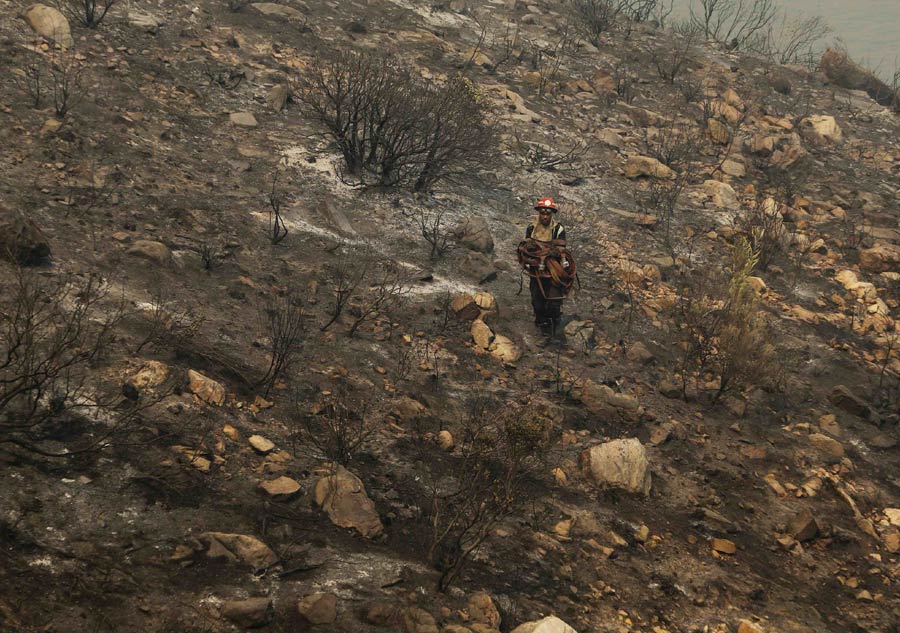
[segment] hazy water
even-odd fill
[[[823,44],[823,47],[838,38],[844,43],[852,58],[877,71],[883,76],[891,76],[895,67],[900,66],[900,0],[781,0],[779,4],[791,15],[822,15],[834,31]],[[688,0],[675,0],[682,9],[688,5]]]

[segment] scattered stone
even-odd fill
[[[483,624],[492,629],[500,629],[501,617],[489,594],[484,592],[480,592],[473,595],[468,601],[467,610],[470,618],[472,622]]]
[[[894,508],[885,508],[884,513],[891,525],[900,527],[900,509]]]
[[[51,254],[49,242],[43,232],[33,220],[16,213],[11,220],[0,224],[0,258],[11,263],[27,266],[37,266],[47,262]]]
[[[158,241],[146,240],[137,240],[126,252],[130,255],[147,259],[161,266],[167,267],[172,265],[173,261],[172,255],[170,249],[164,244]]]
[[[199,540],[207,546],[207,556],[211,558],[225,558],[232,561],[240,561],[250,566],[254,569],[263,569],[271,566],[278,562],[278,557],[267,545],[258,539],[248,535],[214,532],[207,532],[199,535]]]
[[[896,527],[892,527],[885,531],[882,537],[885,547],[889,553],[896,553],[900,552],[900,531]]]
[[[479,283],[486,283],[494,280],[497,276],[497,271],[492,262],[484,253],[468,250],[459,257],[457,263],[457,268],[470,278],[475,280]]]
[[[375,538],[384,531],[374,504],[368,496],[361,480],[343,466],[337,465],[332,472],[321,477],[316,483],[314,489],[314,502],[324,509],[333,523],[340,527],[356,529],[364,538]]]
[[[754,623],[745,619],[740,620],[737,633],[763,633],[762,629]]]
[[[842,139],[842,131],[833,116],[823,115],[816,115],[805,118],[801,121],[799,127],[802,135],[813,143],[820,144],[839,143]]]
[[[797,541],[804,542],[811,541],[819,534],[820,530],[818,523],[809,510],[803,510],[791,520],[788,526],[788,531]]]
[[[216,406],[221,406],[224,404],[226,392],[224,386],[216,381],[207,377],[200,373],[193,370],[188,370],[188,375],[189,381],[188,389],[203,401]]]
[[[564,333],[570,346],[577,346],[584,349],[593,349],[596,344],[594,324],[590,321],[573,320],[566,324],[564,328]]]
[[[259,487],[267,494],[272,497],[281,498],[286,498],[292,496],[301,490],[301,486],[299,482],[287,476],[281,476],[276,479],[260,483]]]
[[[497,302],[493,295],[487,292],[480,291],[475,294],[474,299],[476,303],[482,312],[494,312],[497,308]]]
[[[32,29],[43,37],[54,41],[64,48],[71,48],[74,44],[69,23],[65,16],[58,9],[39,4],[33,4],[25,10],[23,17]]]
[[[385,627],[391,625],[398,619],[399,611],[396,605],[383,602],[375,602],[368,607],[364,618],[367,623],[377,626]]]
[[[470,216],[463,220],[454,232],[460,244],[472,250],[483,253],[491,253],[494,249],[494,243],[490,229],[486,219],[480,216]]]
[[[658,390],[664,397],[672,399],[678,399],[682,397],[682,385],[672,380],[664,379],[659,383]]]
[[[128,382],[138,390],[157,387],[165,382],[169,375],[169,367],[164,363],[153,360],[145,362],[139,370],[135,374],[131,376]]]
[[[222,616],[237,625],[247,628],[255,628],[267,625],[274,617],[271,599],[266,597],[259,597],[242,600],[230,601],[224,603],[221,610]]]
[[[838,441],[825,435],[818,433],[814,433],[809,436],[809,440],[812,446],[825,455],[833,460],[837,461],[844,457],[845,452],[842,444]]]
[[[714,538],[712,541],[712,550],[721,554],[732,555],[736,554],[737,549],[735,543],[727,539],[719,538]]]
[[[492,356],[506,365],[511,365],[518,361],[521,357],[522,353],[519,347],[510,339],[501,335],[495,335],[489,350]]]
[[[631,346],[627,351],[626,358],[631,362],[643,365],[649,364],[655,359],[655,355],[647,349],[643,342],[638,341]]]
[[[146,12],[132,10],[127,15],[128,23],[132,26],[151,34],[156,35],[161,27],[165,24],[164,20],[156,15]]]
[[[650,536],[650,531],[649,527],[645,525],[640,525],[637,529],[634,534],[635,540],[640,543],[646,543]]]
[[[438,433],[437,439],[438,445],[442,450],[449,451],[454,447],[454,439],[451,433],[447,430],[443,430]]]
[[[599,485],[622,489],[634,493],[649,495],[651,487],[651,476],[649,463],[644,446],[635,438],[616,440],[591,447],[582,452],[580,462],[583,473]]]
[[[314,593],[301,598],[297,606],[300,615],[313,625],[330,624],[336,621],[337,615],[337,598],[334,594],[328,593]]]
[[[606,385],[596,383],[588,379],[584,381],[579,396],[582,403],[590,412],[606,420],[613,419],[634,423],[639,421],[644,412],[638,400],[634,396],[616,392]]]
[[[229,114],[229,119],[232,124],[243,127],[256,127],[258,123],[254,115],[248,112],[237,112]]]
[[[891,244],[877,244],[871,248],[863,250],[859,253],[859,263],[862,270],[878,273],[896,271],[900,270],[900,246]]]
[[[457,318],[464,321],[471,321],[476,319],[480,316],[481,310],[473,296],[467,293],[460,293],[453,298],[451,302],[450,309]]]
[[[492,330],[481,319],[477,319],[472,322],[470,332],[475,343],[478,347],[485,350],[489,349],[494,337]]]
[[[392,400],[389,414],[401,423],[407,423],[414,420],[427,412],[427,407],[421,403],[405,395]]]
[[[605,145],[621,150],[625,147],[625,141],[615,130],[609,129],[604,129],[595,133],[595,138]]]
[[[248,438],[249,443],[253,449],[262,454],[266,454],[274,450],[276,446],[273,442],[262,436],[258,435],[253,435]]]
[[[714,205],[719,208],[734,210],[738,209],[740,206],[736,193],[732,187],[726,183],[715,180],[706,180],[704,183],[704,191],[711,199]]]
[[[655,158],[644,156],[632,156],[628,158],[625,168],[625,176],[630,179],[634,179],[642,177],[648,177],[660,179],[673,179],[675,176],[675,172]]]
[[[416,607],[409,607],[402,612],[401,617],[401,630],[405,633],[440,633],[433,615],[424,610]]]
[[[266,98],[267,105],[275,111],[280,112],[284,109],[291,94],[290,85],[286,83],[282,83],[274,86],[269,92]]]
[[[843,437],[843,432],[836,419],[836,416],[832,414],[828,414],[822,416],[819,420],[819,425],[822,430],[832,436],[837,437]]]
[[[526,623],[514,628],[511,633],[577,633],[577,631],[562,620],[553,615],[540,620]]]
[[[742,178],[746,176],[746,167],[741,163],[731,159],[726,159],[723,163],[721,168],[723,173],[734,178]]]
[[[861,418],[868,418],[871,414],[871,410],[868,404],[852,392],[845,385],[838,385],[833,389],[829,395],[829,402],[833,405],[841,409],[846,412]]]

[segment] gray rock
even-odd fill
[[[147,259],[162,266],[170,266],[173,262],[172,254],[168,247],[164,244],[160,242],[149,240],[138,240],[128,249],[127,254]]]
[[[621,489],[629,492],[649,495],[651,487],[651,478],[650,467],[644,446],[635,438],[617,440],[594,446],[582,452],[580,460],[583,473],[598,485]]]
[[[234,125],[245,127],[255,127],[259,124],[253,114],[248,112],[236,112],[229,115],[230,122]]]
[[[480,253],[489,253],[493,251],[494,247],[494,243],[489,226],[485,218],[478,216],[471,216],[464,219],[456,229],[455,234],[461,245]]]

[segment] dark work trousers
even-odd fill
[[[548,333],[553,333],[559,324],[562,300],[560,291],[550,279],[539,279],[532,277],[530,283],[530,290],[535,319],[535,324]],[[549,297],[561,297],[557,299],[545,298],[545,294]],[[541,287],[543,283],[543,294]]]

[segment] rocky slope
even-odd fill
[[[0,58],[7,75],[0,86],[0,203],[3,245],[50,260],[30,269],[46,280],[102,278],[105,309],[120,312],[110,349],[90,367],[140,412],[106,441],[102,419],[53,431],[50,449],[100,436],[105,449],[50,459],[0,443],[0,629],[14,631],[229,631],[258,626],[271,630],[447,632],[532,631],[897,631],[900,572],[896,314],[900,304],[900,126],[896,115],[863,92],[841,88],[819,74],[728,53],[713,44],[693,46],[679,69],[682,41],[646,23],[604,34],[596,47],[572,36],[561,2],[486,2],[131,2],[115,6],[96,30],[71,24],[71,43],[59,27],[19,18],[27,3],[0,0]],[[339,157],[289,94],[318,52],[342,47],[397,56],[435,82],[463,72],[496,112],[501,148],[488,169],[426,195],[361,191],[341,180]],[[744,384],[713,403],[706,375],[682,389],[672,309],[687,268],[724,268],[733,244],[766,228],[746,223],[756,208],[772,223],[775,245],[752,279],[777,357],[778,380]],[[499,518],[449,589],[437,591],[441,560],[429,556],[429,488],[453,484],[472,429],[468,402],[477,394],[522,420],[537,410],[548,425],[544,459],[515,487],[520,503]],[[580,269],[580,290],[565,304],[565,343],[549,343],[534,332],[514,256],[536,196],[557,198]],[[402,302],[374,313],[348,336],[363,307],[351,307],[325,331],[334,294],[334,270],[363,258],[368,268],[395,261],[403,272]],[[268,363],[265,305],[287,295],[302,304],[300,358],[268,391],[253,385]],[[372,432],[341,468],[327,464],[303,420],[351,420]],[[438,208],[448,226],[488,227],[434,262],[414,219]],[[287,237],[272,245],[268,197],[275,173]],[[659,181],[685,188],[669,217],[648,201]],[[2,261],[4,316],[11,312],[15,266]],[[62,115],[52,91],[64,69],[74,88]],[[46,83],[38,104],[27,81],[37,67]]]

